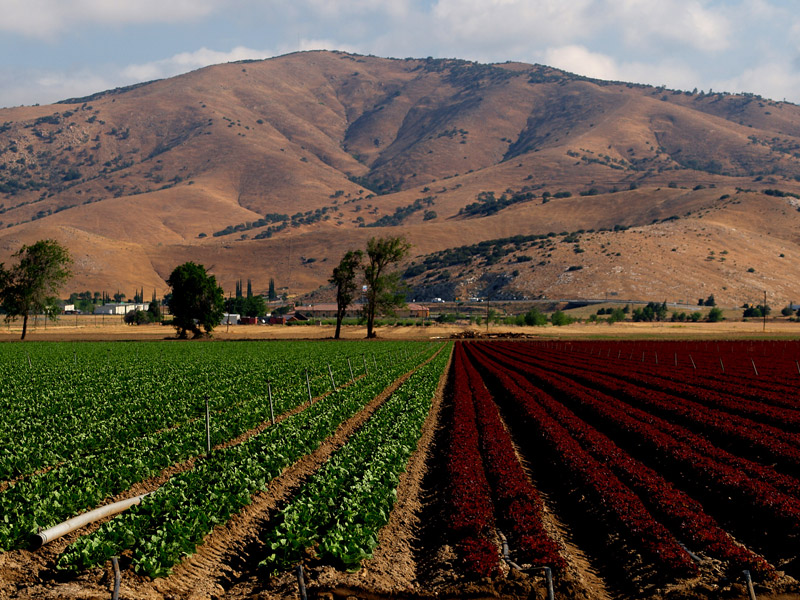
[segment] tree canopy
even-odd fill
[[[361,250],[352,250],[345,253],[338,266],[334,268],[329,282],[336,286],[337,293],[336,296],[337,305],[336,326],[334,339],[340,339],[341,325],[347,309],[354,299],[357,288],[356,276],[361,265],[363,254]]]
[[[222,288],[218,285],[214,276],[207,273],[204,266],[191,262],[187,262],[175,268],[166,282],[173,289],[168,305],[173,316],[173,323],[180,338],[185,339],[188,332],[192,332],[194,337],[202,337],[201,326],[207,335],[221,322],[224,311],[224,296]]]
[[[373,237],[368,242],[366,251],[367,261],[364,267],[364,276],[367,287],[364,311],[367,323],[367,338],[375,337],[374,322],[377,313],[392,314],[395,309],[404,305],[405,293],[398,272],[388,271],[392,265],[401,261],[409,252],[411,245],[403,236],[382,238]]]
[[[13,256],[20,261],[8,271],[0,263],[0,295],[7,320],[19,316],[23,317],[22,339],[26,338],[28,318],[32,314],[43,314],[55,319],[59,311],[58,296],[59,289],[71,275],[70,267],[72,260],[67,249],[53,239],[39,240],[31,246],[24,245]]]

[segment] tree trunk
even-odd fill
[[[374,330],[374,312],[370,312],[367,317],[367,339],[371,338],[376,337]]]
[[[335,332],[334,339],[338,340],[339,338],[340,340],[340,335],[341,327],[343,316],[340,312],[337,311],[336,327]]]
[[[26,336],[28,317],[27,312],[23,317],[23,325],[21,337],[21,340],[24,340]]]

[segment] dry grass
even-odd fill
[[[49,237],[63,240],[77,260],[69,291],[96,290],[132,292],[140,288],[166,293],[165,279],[176,265],[191,259],[209,267],[227,291],[240,278],[252,278],[255,292],[264,292],[271,277],[293,297],[324,285],[334,264],[345,250],[363,246],[369,236],[407,234],[416,256],[486,240],[522,234],[598,229],[619,224],[637,227],[628,233],[586,236],[580,257],[566,246],[521,268],[507,261],[492,268],[498,272],[520,271],[513,284],[527,296],[601,297],[610,291],[634,299],[683,301],[713,293],[724,303],[737,305],[766,290],[775,306],[800,297],[800,267],[787,258],[800,254],[796,234],[800,213],[784,199],[736,192],[736,188],[799,190],[800,161],[769,145],[790,146],[800,140],[800,107],[745,98],[674,94],[651,88],[573,80],[532,83],[530,77],[560,74],[519,64],[450,72],[420,61],[393,60],[311,51],[253,63],[220,65],[84,103],[0,110],[0,122],[13,124],[0,138],[0,149],[15,144],[19,151],[0,154],[0,161],[12,169],[22,157],[35,175],[42,152],[52,153],[51,170],[76,164],[82,179],[64,189],[34,190],[3,199],[0,259],[6,259],[22,244]],[[536,193],[570,191],[572,198],[518,205],[487,218],[462,220],[456,214],[482,191],[518,190],[532,185]],[[213,232],[272,213],[292,214],[329,207],[328,219],[286,231],[266,240],[251,240],[257,230],[215,238]],[[437,218],[423,222],[421,210],[396,229],[363,229],[354,222],[361,215],[367,223],[425,196],[433,196]],[[403,191],[373,198],[348,177],[368,175],[376,179],[404,180]],[[686,169],[677,160],[716,160],[727,176]],[[60,124],[28,124],[56,112],[62,113]],[[727,262],[705,260],[709,251],[729,250]],[[483,274],[455,268],[453,275],[459,282]],[[620,192],[580,197],[589,187]],[[566,277],[564,271],[579,262],[585,269]],[[772,173],[756,182],[747,172]],[[520,75],[498,78],[497,68]],[[641,161],[636,169],[610,167]],[[681,220],[653,226],[673,214]]]
[[[484,326],[449,324],[433,324],[429,326],[397,326],[377,328],[378,338],[388,340],[425,340],[449,338],[471,331],[479,335],[519,335],[540,339],[659,339],[729,339],[796,338],[800,333],[800,323],[776,320],[767,322],[765,331],[761,321],[726,321],[718,323],[640,323],[624,322],[611,325],[604,323],[577,323],[562,327],[526,327],[491,325],[488,329]],[[121,340],[142,341],[175,340],[174,328],[158,325],[131,326],[123,324],[120,317],[108,317],[80,316],[63,318],[56,324],[48,323],[46,330],[42,322],[30,323],[27,341],[117,341]],[[258,325],[237,325],[216,328],[211,339],[219,341],[242,340],[332,339],[334,332],[333,325],[272,326]],[[19,323],[13,323],[0,329],[0,342],[18,342],[21,329]],[[343,326],[342,339],[366,339],[366,328],[362,326]]]

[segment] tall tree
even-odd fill
[[[224,309],[224,298],[222,288],[218,285],[214,276],[207,273],[204,266],[191,262],[187,262],[175,268],[167,281],[172,289],[172,294],[168,303],[179,338],[185,339],[189,331],[193,332],[193,337],[202,337],[201,325],[208,335],[222,320]]]
[[[361,264],[363,253],[361,250],[347,251],[342,258],[338,266],[334,268],[329,282],[335,285],[337,290],[336,298],[337,302],[336,327],[334,339],[340,339],[341,325],[347,309],[354,299],[355,293],[357,289],[356,276]]]
[[[405,292],[402,287],[401,281],[398,273],[389,270],[392,265],[402,260],[409,252],[411,245],[403,236],[383,238],[372,238],[368,241],[366,253],[367,261],[364,267],[365,284],[367,285],[366,302],[364,309],[367,325],[367,338],[375,337],[374,322],[377,313],[393,313],[395,309],[404,305]]]
[[[272,301],[273,300],[277,299],[277,295],[276,291],[274,278],[270,278],[269,283],[268,296],[268,300]]]
[[[252,298],[253,296],[251,279],[249,278],[248,277],[247,284],[246,298]]]
[[[70,266],[72,261],[68,251],[55,240],[39,240],[31,246],[24,245],[13,256],[20,261],[7,272],[0,263],[0,293],[7,320],[22,315],[23,325],[21,339],[26,339],[28,315],[42,313],[53,318],[57,318],[59,289],[71,274]]]

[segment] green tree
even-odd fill
[[[261,295],[250,295],[244,299],[242,314],[249,317],[257,317],[265,315],[267,311],[266,303]]]
[[[706,319],[710,322],[719,322],[724,319],[722,310],[718,307],[713,307],[709,312]]]
[[[29,315],[42,313],[54,319],[57,318],[59,288],[71,275],[70,267],[72,260],[67,249],[54,240],[39,240],[31,246],[24,245],[13,256],[20,261],[8,271],[0,263],[0,294],[7,321],[19,315],[23,316],[22,340],[26,337]]]
[[[551,322],[554,326],[562,326],[571,324],[573,321],[572,317],[562,311],[558,310],[552,314],[550,318]]]
[[[276,291],[274,278],[270,278],[269,282],[268,295],[268,301],[272,301],[277,299],[277,295]]]
[[[336,300],[337,304],[336,325],[334,339],[340,339],[341,324],[348,307],[354,300],[357,289],[356,276],[361,265],[363,254],[361,250],[351,251],[346,252],[340,261],[339,265],[333,269],[332,275],[328,282],[336,286]]]
[[[161,305],[159,301],[155,298],[155,291],[154,296],[149,305],[147,311],[150,316],[151,322],[161,322],[163,319],[163,315],[161,309]]]
[[[543,326],[547,324],[547,317],[542,313],[535,307],[532,307],[523,317],[524,324],[528,326]]]
[[[392,265],[401,261],[409,252],[411,245],[403,236],[383,238],[372,237],[368,242],[366,251],[367,261],[363,268],[365,281],[367,288],[364,315],[367,322],[367,338],[375,337],[374,327],[375,317],[377,313],[393,314],[395,309],[404,305],[405,292],[401,284],[399,274],[388,270]]]
[[[203,336],[200,327],[204,329],[206,334],[210,334],[214,327],[220,323],[224,312],[224,297],[222,288],[218,285],[214,276],[207,273],[204,266],[191,262],[187,262],[175,268],[166,282],[173,291],[168,304],[173,317],[173,323],[180,339],[185,339],[190,330],[194,338]]]
[[[608,323],[611,324],[625,320],[626,314],[623,308],[616,307],[611,311],[610,315],[607,319]]]

